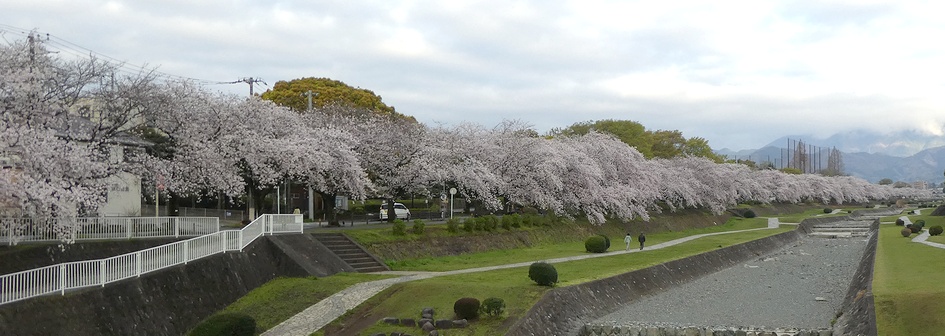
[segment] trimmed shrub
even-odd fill
[[[476,218],[466,218],[463,223],[463,230],[467,232],[472,232],[477,229],[476,228]]]
[[[905,228],[903,228],[900,232],[903,237],[908,237],[913,233],[911,229],[907,227]]]
[[[913,233],[920,233],[924,227],[926,221],[920,220],[907,227],[911,229]]]
[[[475,298],[467,297],[458,299],[454,304],[454,312],[456,315],[457,319],[465,319],[469,320],[474,319],[478,317],[478,313],[480,309],[480,301]]]
[[[501,225],[503,229],[510,231],[512,230],[512,220],[511,215],[505,215],[501,217]]]
[[[824,208],[823,211],[825,214],[829,214],[833,212],[833,209],[829,208]]]
[[[753,210],[749,209],[743,213],[743,217],[746,218],[754,218],[756,217],[756,213]]]
[[[534,281],[539,285],[544,286],[552,286],[558,282],[558,274],[553,265],[543,262],[535,262],[529,268],[529,278]]]
[[[523,226],[526,227],[530,227],[534,225],[534,219],[535,215],[525,214],[527,215],[523,215],[521,221]]]
[[[214,315],[203,321],[187,334],[190,336],[216,336],[220,335],[233,336],[251,336],[255,335],[256,323],[252,317],[243,313],[222,313]]]
[[[929,228],[929,234],[932,236],[937,236],[942,234],[943,232],[943,227],[940,225],[936,225]]]
[[[414,234],[421,235],[424,233],[425,229],[425,223],[420,219],[415,219],[413,222],[412,228],[411,229]]]
[[[895,223],[898,226],[904,226],[904,221],[900,218],[901,219],[897,219]]]
[[[503,299],[494,297],[484,299],[480,308],[480,313],[487,315],[491,317],[498,317],[502,315],[506,306]]]
[[[406,224],[403,220],[397,219],[396,218],[393,222],[392,231],[394,235],[396,235],[401,236],[406,235]]]
[[[500,221],[500,220],[497,216],[493,215],[488,215],[484,217],[483,218],[484,230],[487,231],[492,232],[498,229]]]
[[[511,226],[514,228],[520,228],[522,225],[522,216],[518,214],[514,214],[507,216],[510,218]]]
[[[450,233],[457,233],[459,230],[459,223],[457,219],[451,218],[449,219],[448,219],[446,223],[447,231]]]
[[[926,223],[927,222],[923,219],[918,219],[920,220],[915,221],[913,225],[918,225],[922,227],[924,227]]]
[[[606,249],[609,249],[611,246],[611,241],[608,236],[607,236],[604,234],[599,234],[605,239],[606,245]]]
[[[588,252],[595,253],[604,253],[607,249],[606,242],[603,236],[598,235],[596,236],[592,236],[588,238],[585,242],[585,247]]]

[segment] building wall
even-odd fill
[[[99,210],[99,214],[103,216],[141,216],[141,178],[131,173],[122,172],[107,179],[108,188],[107,201]]]

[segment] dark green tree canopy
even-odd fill
[[[686,139],[679,130],[670,131],[662,130],[652,131],[648,130],[641,124],[635,121],[606,119],[608,120],[589,121],[576,123],[566,128],[558,128],[551,130],[550,135],[555,136],[562,135],[567,136],[587,134],[591,130],[613,135],[625,143],[634,147],[647,158],[671,158],[681,156],[692,156],[705,157],[722,163],[722,158],[715,154],[705,139],[697,137]]]
[[[262,94],[262,98],[303,113],[307,108],[307,99],[306,92],[311,91],[317,95],[313,96],[313,108],[321,108],[327,106],[341,106],[372,111],[377,114],[394,116],[400,118],[413,120],[413,118],[401,114],[395,111],[394,107],[386,105],[379,96],[370,90],[352,87],[340,81],[327,78],[306,77],[287,81],[277,81],[272,89],[268,90]]]

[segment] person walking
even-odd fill
[[[630,245],[632,241],[632,235],[628,232],[625,237],[624,241],[626,244],[626,250],[629,251]]]
[[[645,241],[646,239],[645,235],[642,231],[638,237],[638,240],[640,244],[640,250],[643,250]]]

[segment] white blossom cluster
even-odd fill
[[[610,135],[595,132],[571,137],[541,137],[521,121],[506,121],[492,129],[477,125],[432,126],[331,105],[303,114],[255,97],[247,98],[212,93],[191,83],[158,81],[147,73],[123,74],[117,67],[95,60],[69,62],[55,58],[33,41],[0,46],[0,157],[14,158],[15,166],[0,169],[0,208],[19,216],[74,217],[99,206],[105,199],[105,178],[121,170],[139,174],[152,189],[157,183],[180,195],[223,194],[238,196],[264,189],[288,179],[327,194],[347,195],[355,200],[370,197],[394,198],[414,194],[437,195],[447,186],[455,186],[462,196],[481,202],[484,207],[497,210],[508,204],[533,207],[560,214],[585,216],[596,224],[608,218],[648,218],[648,213],[662,209],[705,208],[717,213],[740,202],[803,202],[845,203],[918,195],[918,190],[877,185],[858,178],[793,175],[771,170],[756,170],[741,164],[719,164],[699,157],[647,160],[638,151]],[[119,160],[109,156],[115,146],[139,146],[129,134],[146,129],[166,140],[167,151],[136,151]]]

